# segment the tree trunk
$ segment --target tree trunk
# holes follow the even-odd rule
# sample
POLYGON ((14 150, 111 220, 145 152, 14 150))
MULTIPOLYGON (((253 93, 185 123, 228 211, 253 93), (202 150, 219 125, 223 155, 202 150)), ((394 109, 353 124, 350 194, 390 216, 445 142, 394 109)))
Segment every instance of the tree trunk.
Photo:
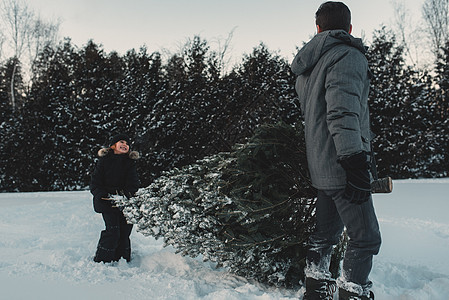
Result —
POLYGON ((15 112, 16 105, 14 89, 15 77, 15 75, 17 67, 17 63, 15 62, 14 61, 13 69, 11 77, 10 88, 10 92, 11 104, 13 112, 15 112))

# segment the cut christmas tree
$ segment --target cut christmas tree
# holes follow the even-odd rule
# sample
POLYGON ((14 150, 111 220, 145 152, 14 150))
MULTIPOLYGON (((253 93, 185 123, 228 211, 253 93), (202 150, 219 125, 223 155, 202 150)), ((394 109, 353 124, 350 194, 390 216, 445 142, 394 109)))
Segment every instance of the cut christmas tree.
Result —
MULTIPOLYGON (((310 185, 306 159, 303 129, 283 124, 261 126, 247 143, 235 146, 232 152, 221 153, 202 159, 193 164, 166 172, 147 187, 139 190, 136 196, 130 199, 122 198, 115 199, 117 206, 121 207, 125 216, 129 222, 137 225, 137 231, 145 235, 163 239, 165 244, 173 246, 179 253, 193 257, 201 255, 203 259, 212 261, 236 274, 268 284, 290 287, 297 286, 304 278, 305 257, 307 248, 307 240, 314 227, 316 192, 310 185)), ((339 261, 334 263, 334 276, 338 271, 339 261)), ((344 251, 345 246, 341 244, 335 248, 344 251)), ((335 259, 341 259, 341 253, 336 253, 335 259)))

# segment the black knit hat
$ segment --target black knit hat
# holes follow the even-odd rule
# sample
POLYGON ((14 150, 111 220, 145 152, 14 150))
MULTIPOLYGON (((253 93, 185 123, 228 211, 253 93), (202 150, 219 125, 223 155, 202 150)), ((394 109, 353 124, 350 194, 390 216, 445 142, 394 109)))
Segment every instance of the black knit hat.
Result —
POLYGON ((115 144, 119 141, 123 140, 130 144, 130 140, 128 135, 127 134, 119 133, 121 134, 114 135, 111 139, 109 143, 110 147, 111 146, 115 144))

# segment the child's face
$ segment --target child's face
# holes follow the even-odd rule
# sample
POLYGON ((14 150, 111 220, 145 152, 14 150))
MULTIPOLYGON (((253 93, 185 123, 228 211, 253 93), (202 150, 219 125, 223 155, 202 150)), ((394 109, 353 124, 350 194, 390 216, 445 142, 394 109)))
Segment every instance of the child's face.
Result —
POLYGON ((124 140, 121 140, 112 146, 113 151, 114 149, 114 154, 124 154, 128 153, 129 149, 129 147, 128 143, 124 140))

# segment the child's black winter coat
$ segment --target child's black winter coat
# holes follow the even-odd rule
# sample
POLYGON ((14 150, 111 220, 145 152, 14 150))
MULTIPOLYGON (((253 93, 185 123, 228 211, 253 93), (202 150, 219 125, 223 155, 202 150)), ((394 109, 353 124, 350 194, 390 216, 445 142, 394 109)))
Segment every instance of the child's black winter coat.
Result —
POLYGON ((93 204, 95 212, 100 213, 115 213, 119 212, 118 208, 113 207, 113 201, 103 200, 100 198, 107 198, 111 195, 123 195, 127 197, 133 196, 138 189, 140 184, 136 169, 135 162, 139 157, 139 153, 135 151, 131 151, 127 154, 114 154, 112 149, 108 148, 102 148, 98 153, 99 158, 91 177, 90 190, 93 195, 93 204))

